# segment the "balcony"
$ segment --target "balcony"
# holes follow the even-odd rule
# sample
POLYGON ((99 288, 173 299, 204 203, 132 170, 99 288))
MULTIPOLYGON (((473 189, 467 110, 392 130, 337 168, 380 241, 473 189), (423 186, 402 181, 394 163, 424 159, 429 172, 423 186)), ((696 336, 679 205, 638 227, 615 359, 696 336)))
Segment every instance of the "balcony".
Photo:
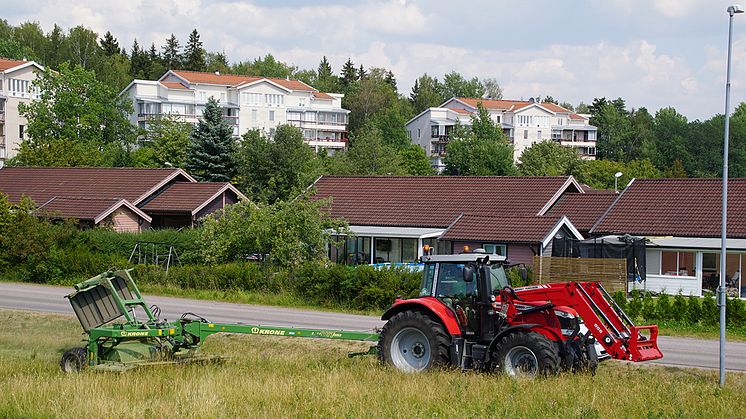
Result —
POLYGON ((0 110, 0 123, 4 123, 5 121, 5 112, 4 110, 0 110))
POLYGON ((443 144, 447 143, 449 139, 449 135, 433 135, 431 138, 431 143, 436 143, 443 144))
MULTIPOLYGON (((170 116, 177 117, 181 119, 185 122, 197 122, 202 115, 190 114, 174 114, 152 113, 138 113, 138 121, 146 121, 155 119, 160 118, 166 116, 170 116)), ((231 126, 238 126, 238 116, 223 115, 224 120, 231 126)))

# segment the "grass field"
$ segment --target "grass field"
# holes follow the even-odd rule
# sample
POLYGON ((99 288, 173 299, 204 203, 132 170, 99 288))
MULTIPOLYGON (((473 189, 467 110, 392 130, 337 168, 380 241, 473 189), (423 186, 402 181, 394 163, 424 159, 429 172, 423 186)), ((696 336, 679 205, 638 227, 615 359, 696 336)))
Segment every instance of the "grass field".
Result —
POLYGON ((165 367, 156 367, 121 373, 102 373, 62 374, 57 367, 61 350, 80 343, 81 331, 73 317, 0 310, 6 322, 0 333, 0 417, 141 417, 164 416, 191 417, 511 417, 746 417, 746 374, 730 374, 727 389, 719 390, 716 385, 716 372, 655 367, 642 367, 610 361, 602 364, 596 375, 566 375, 532 381, 514 381, 504 376, 443 371, 407 376, 380 365, 371 357, 347 358, 347 352, 367 349, 365 344, 328 341, 234 335, 215 337, 206 344, 204 352, 230 356, 231 360, 222 365, 165 367))

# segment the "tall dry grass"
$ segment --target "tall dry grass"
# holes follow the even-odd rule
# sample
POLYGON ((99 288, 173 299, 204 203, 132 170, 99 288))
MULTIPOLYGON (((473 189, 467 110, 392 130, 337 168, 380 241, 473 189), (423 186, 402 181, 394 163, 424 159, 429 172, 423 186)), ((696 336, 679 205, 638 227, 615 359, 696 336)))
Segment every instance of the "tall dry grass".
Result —
POLYGON ((603 363, 596 376, 567 375, 532 381, 514 381, 504 376, 442 371, 408 376, 379 365, 373 357, 347 358, 347 352, 367 349, 367 345, 358 343, 251 336, 216 336, 207 342, 204 352, 230 356, 231 360, 222 365, 147 368, 123 373, 87 373, 68 375, 59 372, 57 364, 62 350, 80 342, 80 329, 73 317, 0 310, 0 314, 6 321, 0 332, 0 411, 0 417, 145 417, 160 416, 195 417, 606 417, 746 417, 746 374, 730 374, 727 389, 717 390, 715 372, 655 367, 641 367, 612 362, 603 363))

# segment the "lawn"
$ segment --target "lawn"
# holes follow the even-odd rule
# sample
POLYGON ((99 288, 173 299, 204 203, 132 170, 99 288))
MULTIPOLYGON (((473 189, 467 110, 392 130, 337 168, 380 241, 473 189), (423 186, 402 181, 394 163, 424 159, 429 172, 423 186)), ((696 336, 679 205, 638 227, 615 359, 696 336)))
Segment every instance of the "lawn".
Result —
POLYGON ((204 366, 156 367, 121 373, 84 373, 67 375, 59 371, 58 362, 62 349, 79 343, 82 336, 76 321, 68 316, 0 310, 7 323, 0 331, 0 399, 0 417, 139 417, 162 416, 193 417, 476 417, 485 416, 508 417, 665 417, 674 416, 741 417, 746 415, 746 374, 730 374, 725 390, 718 390, 716 372, 630 365, 612 361, 603 363, 595 375, 563 375, 546 379, 514 381, 504 376, 442 371, 416 375, 406 375, 379 365, 373 357, 347 358, 347 352, 365 349, 365 344, 346 342, 235 335, 212 337, 205 346, 205 352, 232 357, 226 364, 204 366))

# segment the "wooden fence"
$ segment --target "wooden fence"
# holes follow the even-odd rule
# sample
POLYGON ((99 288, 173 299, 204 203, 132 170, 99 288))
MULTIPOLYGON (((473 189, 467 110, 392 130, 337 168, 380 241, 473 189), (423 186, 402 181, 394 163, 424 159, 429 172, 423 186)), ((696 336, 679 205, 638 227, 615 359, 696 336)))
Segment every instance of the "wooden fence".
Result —
POLYGON ((578 281, 598 281, 611 293, 619 290, 626 291, 627 270, 626 265, 626 259, 576 258, 550 257, 535 256, 533 267, 534 279, 539 283, 578 281))

